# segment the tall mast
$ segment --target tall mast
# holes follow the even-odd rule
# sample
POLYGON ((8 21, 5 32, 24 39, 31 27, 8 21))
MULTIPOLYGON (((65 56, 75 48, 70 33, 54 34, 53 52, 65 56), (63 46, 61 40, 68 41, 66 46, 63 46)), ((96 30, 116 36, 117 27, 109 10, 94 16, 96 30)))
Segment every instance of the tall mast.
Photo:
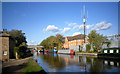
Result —
POLYGON ((83 18, 84 30, 84 44, 85 42, 85 36, 86 34, 85 35, 86 31, 86 24, 85 26, 86 22, 86 18, 89 18, 88 17, 88 10, 87 13, 87 17, 85 15, 85 4, 83 7, 83 15, 82 13, 82 9, 81 12, 81 18, 83 18))
POLYGON ((85 27, 87 26, 85 25, 86 23, 85 11, 85 5, 83 9, 84 13, 84 19, 83 17, 84 28, 84 44, 85 42, 85 30, 86 28, 85 27))

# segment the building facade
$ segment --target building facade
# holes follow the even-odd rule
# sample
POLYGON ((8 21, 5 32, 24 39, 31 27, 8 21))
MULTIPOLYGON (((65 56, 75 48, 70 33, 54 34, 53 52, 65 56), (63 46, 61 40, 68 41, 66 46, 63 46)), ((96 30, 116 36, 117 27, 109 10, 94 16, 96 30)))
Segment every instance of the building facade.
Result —
POLYGON ((9 59, 9 35, 8 35, 1 33, 0 36, 1 43, 0 44, 1 49, 0 56, 1 54, 1 59, 0 60, 4 61, 8 61, 9 59))
MULTIPOLYGON (((79 46, 83 45, 84 41, 84 35, 82 34, 78 34, 80 35, 73 36, 65 37, 65 43, 63 45, 64 48, 66 48, 78 46, 81 45, 79 46)), ((85 39, 85 43, 88 43, 88 37, 86 35, 85 39)))
POLYGON ((13 54, 15 44, 14 40, 11 38, 12 37, 4 33, 0 32, 0 60, 3 61, 9 61, 9 59, 13 59, 14 57, 14 52, 13 54))

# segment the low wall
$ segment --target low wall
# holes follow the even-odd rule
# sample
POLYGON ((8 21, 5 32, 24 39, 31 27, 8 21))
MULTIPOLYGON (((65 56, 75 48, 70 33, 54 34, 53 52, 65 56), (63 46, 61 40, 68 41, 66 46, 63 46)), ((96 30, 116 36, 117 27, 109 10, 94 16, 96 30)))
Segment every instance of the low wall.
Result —
POLYGON ((120 59, 120 54, 100 54, 99 52, 98 57, 103 58, 111 58, 116 59, 120 59))
POLYGON ((74 53, 77 55, 86 55, 93 56, 97 56, 99 54, 97 53, 74 53))

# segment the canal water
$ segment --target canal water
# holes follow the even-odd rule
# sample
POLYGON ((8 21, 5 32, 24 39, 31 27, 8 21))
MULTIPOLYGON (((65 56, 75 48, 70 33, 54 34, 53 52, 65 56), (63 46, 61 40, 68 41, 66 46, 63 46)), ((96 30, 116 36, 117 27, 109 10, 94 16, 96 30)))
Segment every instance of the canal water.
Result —
POLYGON ((120 60, 116 59, 115 60, 109 59, 103 59, 91 56, 87 56, 73 55, 58 54, 52 53, 39 53, 41 54, 34 53, 33 58, 38 61, 36 62, 47 72, 120 72, 120 60))

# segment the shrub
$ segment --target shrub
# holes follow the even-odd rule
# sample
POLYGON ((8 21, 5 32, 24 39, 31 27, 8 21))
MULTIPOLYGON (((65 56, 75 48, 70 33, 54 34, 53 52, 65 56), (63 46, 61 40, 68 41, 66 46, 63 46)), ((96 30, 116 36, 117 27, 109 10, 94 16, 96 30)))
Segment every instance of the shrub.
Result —
POLYGON ((98 51, 96 47, 94 45, 93 47, 93 51, 96 52, 98 51))
POLYGON ((27 53, 26 54, 27 47, 25 46, 21 46, 20 48, 19 46, 18 52, 19 58, 25 58, 27 53))

